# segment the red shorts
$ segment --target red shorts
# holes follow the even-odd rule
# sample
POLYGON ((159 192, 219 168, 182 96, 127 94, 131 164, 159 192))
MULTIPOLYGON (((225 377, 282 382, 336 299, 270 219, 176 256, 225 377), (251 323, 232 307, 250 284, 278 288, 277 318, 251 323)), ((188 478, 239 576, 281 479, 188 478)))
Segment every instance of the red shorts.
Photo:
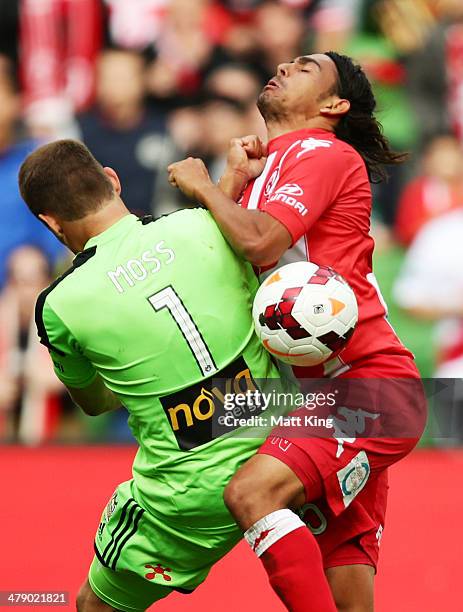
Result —
MULTIPOLYGON (((325 568, 353 564, 365 564, 377 567, 380 540, 384 528, 388 485, 387 468, 408 454, 416 445, 424 428, 426 417, 426 407, 417 369, 410 357, 399 355, 376 355, 351 366, 350 370, 339 376, 339 379, 363 379, 357 382, 352 381, 339 383, 353 392, 343 390, 342 404, 330 409, 334 418, 341 414, 339 423, 343 423, 347 414, 352 427, 330 430, 322 435, 308 431, 303 437, 285 434, 282 428, 274 430, 258 452, 270 455, 282 461, 296 474, 303 484, 306 492, 306 503, 300 514, 316 537, 322 552, 325 568), (365 432, 373 437, 358 437, 365 432), (372 426, 371 431, 366 428, 367 422, 372 426)), ((305 408, 292 414, 296 415, 308 412, 305 408)))

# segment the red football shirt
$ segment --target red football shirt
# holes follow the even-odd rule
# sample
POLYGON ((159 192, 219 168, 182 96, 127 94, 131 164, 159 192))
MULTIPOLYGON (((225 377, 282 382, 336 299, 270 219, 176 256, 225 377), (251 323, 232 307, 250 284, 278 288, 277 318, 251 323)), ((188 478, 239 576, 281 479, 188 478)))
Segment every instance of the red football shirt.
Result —
MULTIPOLYGON (((386 307, 372 271, 372 257, 374 242, 370 235, 371 191, 365 165, 360 155, 348 144, 336 138, 333 133, 320 129, 302 129, 278 137, 270 141, 267 163, 261 175, 247 185, 240 203, 243 207, 263 210, 275 218, 287 228, 292 238, 292 246, 276 265, 280 266, 294 261, 309 260, 317 264, 330 266, 343 276, 355 292, 359 309, 359 323, 348 344, 337 357, 313 368, 295 368, 298 377, 322 376, 345 370, 354 362, 373 353, 411 354, 401 343, 386 319, 386 307)), ((270 273, 267 269, 260 272, 266 275, 270 273)))

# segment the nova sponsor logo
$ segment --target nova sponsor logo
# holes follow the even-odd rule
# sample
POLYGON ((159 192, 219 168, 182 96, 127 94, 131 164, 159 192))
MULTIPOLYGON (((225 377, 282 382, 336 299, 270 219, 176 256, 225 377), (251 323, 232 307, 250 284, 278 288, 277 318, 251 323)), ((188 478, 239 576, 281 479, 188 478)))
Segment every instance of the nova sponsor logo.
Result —
MULTIPOLYGON (((180 391, 159 398, 173 433, 181 450, 189 450, 211 441, 214 434, 214 423, 220 422, 219 417, 227 410, 224 406, 231 394, 235 396, 257 391, 257 387, 243 358, 240 357, 211 378, 204 380, 180 391)), ((236 424, 233 429, 240 425, 236 424)))
POLYGON ((288 183, 277 189, 273 195, 269 198, 269 202, 281 202, 290 206, 299 212, 304 217, 308 212, 308 211, 304 204, 295 198, 302 196, 304 193, 303 189, 298 185, 293 183, 288 183))
POLYGON ((300 143, 301 149, 296 155, 297 159, 306 153, 314 150, 318 148, 328 148, 332 146, 333 142, 330 140, 316 139, 311 137, 305 140, 300 143))

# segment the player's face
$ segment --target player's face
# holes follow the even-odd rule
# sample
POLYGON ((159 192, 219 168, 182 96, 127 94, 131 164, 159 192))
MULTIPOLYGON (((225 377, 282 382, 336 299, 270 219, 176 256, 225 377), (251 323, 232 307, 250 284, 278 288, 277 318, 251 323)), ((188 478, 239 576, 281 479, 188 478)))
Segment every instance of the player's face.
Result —
POLYGON ((260 94, 258 101, 259 109, 266 120, 282 118, 296 113, 309 118, 317 115, 319 110, 323 105, 324 98, 332 93, 337 79, 337 71, 334 62, 327 56, 323 54, 312 54, 314 55, 300 56, 291 62, 280 64, 277 71, 277 75, 269 81, 260 94))

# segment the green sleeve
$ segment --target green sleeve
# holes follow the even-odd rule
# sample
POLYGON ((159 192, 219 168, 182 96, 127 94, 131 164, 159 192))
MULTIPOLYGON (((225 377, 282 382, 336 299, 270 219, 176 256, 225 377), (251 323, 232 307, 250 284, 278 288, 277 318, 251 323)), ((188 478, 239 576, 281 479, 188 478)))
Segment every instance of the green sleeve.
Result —
POLYGON ((84 388, 90 385, 94 380, 97 373, 93 365, 83 353, 80 345, 63 322, 53 310, 46 300, 41 314, 42 322, 42 329, 38 329, 42 344, 46 345, 48 349, 54 365, 54 369, 57 376, 66 386, 74 388, 84 388))

